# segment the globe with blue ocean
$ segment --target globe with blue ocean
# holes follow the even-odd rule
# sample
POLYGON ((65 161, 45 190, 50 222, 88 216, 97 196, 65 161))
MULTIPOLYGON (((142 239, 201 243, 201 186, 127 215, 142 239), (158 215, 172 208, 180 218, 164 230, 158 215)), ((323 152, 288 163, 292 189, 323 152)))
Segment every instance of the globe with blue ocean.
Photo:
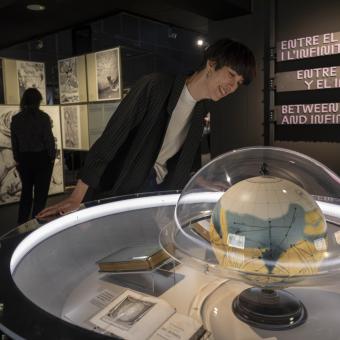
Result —
POLYGON ((212 213, 210 225, 210 240, 219 265, 226 269, 239 270, 247 281, 260 286, 265 286, 284 284, 287 277, 298 280, 304 276, 318 274, 322 260, 327 256, 327 225, 323 214, 313 197, 302 188, 291 181, 273 176, 263 175, 243 180, 230 187, 222 196, 217 203, 212 213))

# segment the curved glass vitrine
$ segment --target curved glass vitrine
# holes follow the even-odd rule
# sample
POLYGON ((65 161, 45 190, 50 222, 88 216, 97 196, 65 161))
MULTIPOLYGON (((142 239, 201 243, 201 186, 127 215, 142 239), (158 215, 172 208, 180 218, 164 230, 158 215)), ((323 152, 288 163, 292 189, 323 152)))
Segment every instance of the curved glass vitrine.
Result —
POLYGON ((252 326, 269 330, 284 330, 303 325, 308 319, 308 310, 301 300, 284 288, 291 287, 326 286, 338 281, 340 277, 340 255, 339 212, 340 180, 338 176, 321 163, 303 154, 287 149, 260 146, 234 150, 218 157, 201 169, 192 177, 183 190, 175 207, 174 218, 161 232, 160 239, 163 246, 171 255, 187 265, 217 276, 241 281, 254 287, 245 290, 234 298, 232 305, 233 312, 241 320, 252 326))
MULTIPOLYGON (((138 301, 133 310, 143 319, 150 304, 158 306, 160 313, 150 314, 141 329, 147 330, 157 325, 152 334, 142 333, 132 333, 130 338, 139 339, 152 337, 171 315, 187 316, 186 320, 194 320, 195 327, 202 325, 208 332, 205 336, 210 339, 265 339, 273 337, 280 340, 297 339, 337 339, 340 329, 337 317, 340 306, 340 289, 335 281, 328 278, 326 283, 314 279, 308 284, 288 285, 287 291, 303 302, 308 314, 305 323, 298 327, 286 330, 265 330, 242 322, 233 312, 233 300, 252 283, 239 274, 226 275, 226 270, 217 267, 214 249, 209 249, 210 243, 203 239, 201 234, 189 230, 186 223, 181 231, 174 218, 175 205, 183 203, 184 192, 141 194, 88 203, 80 210, 44 224, 32 221, 15 229, 0 238, 0 268, 1 272, 0 289, 0 331, 13 338, 56 339, 98 339, 116 336, 92 322, 105 317, 107 306, 120 304, 129 291, 133 300, 143 296, 143 304, 138 301), (97 261, 127 246, 133 249, 147 245, 158 246, 160 242, 179 262, 169 261, 151 270, 107 273, 99 271, 97 261)), ((339 247, 339 200, 318 192, 317 202, 326 218, 328 229, 332 234, 332 247, 339 247)), ((206 204, 200 211, 200 217, 208 216, 210 207, 217 203, 223 192, 211 190, 209 196, 196 189, 184 199, 193 207, 198 207, 198 202, 206 204)), ((134 315, 126 313, 123 305, 123 320, 134 315)), ((113 307, 111 315, 118 314, 113 307)))

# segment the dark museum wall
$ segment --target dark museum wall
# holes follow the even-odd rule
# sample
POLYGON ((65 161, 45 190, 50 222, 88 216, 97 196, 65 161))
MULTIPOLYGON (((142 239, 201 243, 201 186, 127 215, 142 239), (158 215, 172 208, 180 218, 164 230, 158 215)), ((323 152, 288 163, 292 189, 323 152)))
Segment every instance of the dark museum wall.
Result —
MULTIPOLYGON (((217 22, 209 21, 209 40, 212 41, 224 36, 228 36, 246 44, 254 51, 257 61, 257 76, 255 80, 250 86, 241 88, 238 92, 217 103, 211 104, 211 148, 213 157, 233 149, 241 147, 266 144, 264 138, 265 129, 264 124, 264 119, 266 108, 264 104, 265 83, 264 78, 264 57, 268 51, 270 31, 274 35, 274 41, 287 40, 293 38, 340 31, 339 15, 340 11, 340 1, 336 0, 321 1, 317 0, 306 1, 283 0, 273 0, 275 17, 272 26, 269 19, 268 1, 253 0, 253 14, 217 22)), ((287 148, 304 153, 320 161, 340 175, 340 129, 339 125, 318 126, 306 125, 275 126, 273 121, 271 129, 266 130, 270 135, 270 145, 287 148)), ((340 89, 333 90, 313 91, 307 94, 303 91, 292 93, 276 94, 275 99, 276 105, 330 102, 340 102, 340 89)), ((327 66, 340 65, 340 54, 329 57, 303 59, 295 62, 284 62, 276 63, 276 72, 327 66)))
POLYGON ((253 14, 222 21, 209 22, 209 40, 213 41, 223 37, 229 37, 243 43, 249 47, 255 55, 257 63, 257 76, 250 85, 240 87, 238 91, 216 103, 210 104, 211 120, 211 152, 213 157, 233 149, 242 147, 258 145, 263 145, 263 115, 264 110, 263 105, 263 66, 264 44, 264 28, 265 0, 258 0, 253 2, 253 14))
MULTIPOLYGON (((49 104, 59 104, 57 60, 87 53, 106 49, 122 45, 122 71, 124 88, 129 87, 141 76, 152 72, 189 73, 200 64, 202 55, 202 48, 195 45, 197 38, 203 36, 196 32, 175 27, 167 24, 125 13, 119 13, 73 29, 65 30, 7 48, 0 50, 1 57, 14 59, 40 61, 45 63, 46 71, 47 94, 49 104)), ((76 179, 76 174, 85 157, 86 151, 72 151, 64 150, 65 165, 64 170, 64 177, 66 186, 74 184, 76 179), (71 163, 71 168, 67 167, 71 163)), ((18 208, 18 202, 0 206, 1 221, 0 226, 0 234, 15 227, 18 208)), ((64 195, 60 194, 48 197, 48 206, 61 200, 64 195)), ((0 79, 0 87, 3 83, 0 79)))
MULTIPOLYGON (((276 13, 276 42, 293 38, 317 35, 332 32, 340 32, 340 22, 339 18, 340 8, 340 1, 336 0, 329 0, 325 1, 315 0, 302 1, 286 0, 277 0, 276 13)), ((320 161, 325 164, 340 176, 340 125, 322 125, 318 126, 306 125, 301 126, 297 125, 290 126, 277 126, 274 141, 274 146, 282 147, 292 149, 306 154, 320 161)), ((340 102, 340 89, 330 90, 308 91, 310 93, 302 93, 307 91, 302 91, 276 95, 276 104, 287 104, 291 103, 295 104, 330 102, 340 102)), ((340 54, 334 56, 313 58, 277 63, 276 71, 285 71, 309 68, 340 65, 340 54)))
MULTIPOLYGON (((229 37, 243 42, 253 50, 257 60, 257 76, 250 86, 243 86, 235 93, 216 103, 211 103, 209 107, 211 114, 211 155, 215 157, 225 152, 242 147, 268 144, 265 137, 268 132, 264 123, 268 108, 266 98, 268 80, 265 81, 267 63, 264 59, 268 52, 270 20, 268 6, 274 4, 276 16, 272 27, 276 42, 293 38, 340 31, 340 0, 334 0, 253 0, 253 10, 251 14, 217 21, 209 20, 208 34, 207 38, 210 43, 222 37, 229 37)), ((199 33, 182 29, 166 24, 125 13, 120 13, 86 25, 66 30, 8 48, 0 50, 0 57, 45 62, 49 103, 59 104, 57 60, 90 52, 102 50, 120 45, 124 47, 122 53, 124 87, 130 87, 140 76, 152 72, 189 72, 195 69, 200 63, 202 52, 194 43, 198 37, 199 33)), ((320 161, 340 175, 340 125, 319 126, 303 125, 278 126, 271 123, 271 133, 270 144, 302 152, 320 161)), ((340 88, 333 91, 324 90, 322 96, 316 92, 275 94, 276 104, 295 103, 313 103, 326 102, 340 102, 340 88)), ((331 57, 313 58, 305 59, 294 62, 284 62, 276 63, 276 72, 308 68, 305 63, 316 67, 340 65, 340 53, 331 57)), ((12 219, 17 209, 17 204, 0 207, 0 214, 8 226, 14 226, 7 222, 12 219)))
POLYGON ((196 32, 179 28, 166 24, 127 13, 120 13, 93 22, 85 25, 66 30, 8 48, 0 50, 0 57, 45 62, 47 90, 50 104, 59 104, 57 60, 83 54, 107 49, 118 46, 122 46, 122 72, 124 88, 129 87, 139 78, 143 75, 153 72, 187 73, 193 70, 200 64, 202 53, 202 48, 197 47, 195 43, 200 34, 196 32))

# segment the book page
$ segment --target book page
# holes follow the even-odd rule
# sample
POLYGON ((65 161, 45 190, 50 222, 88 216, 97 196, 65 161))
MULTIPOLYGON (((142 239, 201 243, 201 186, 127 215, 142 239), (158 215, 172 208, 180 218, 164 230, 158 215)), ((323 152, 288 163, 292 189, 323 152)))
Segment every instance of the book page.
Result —
POLYGON ((146 339, 158 329, 169 317, 175 313, 175 309, 164 300, 134 292, 130 290, 127 290, 106 307, 92 318, 90 320, 91 323, 104 330, 126 339, 146 339))
POLYGON ((203 325, 197 321, 190 317, 180 313, 176 313, 170 317, 150 338, 150 340, 185 340, 199 338, 204 332, 203 325))
POLYGON ((107 289, 103 289, 100 293, 93 297, 89 300, 82 303, 75 308, 63 315, 63 317, 73 323, 77 324, 81 324, 88 321, 92 317, 104 308, 116 298, 120 295, 116 292, 107 289))

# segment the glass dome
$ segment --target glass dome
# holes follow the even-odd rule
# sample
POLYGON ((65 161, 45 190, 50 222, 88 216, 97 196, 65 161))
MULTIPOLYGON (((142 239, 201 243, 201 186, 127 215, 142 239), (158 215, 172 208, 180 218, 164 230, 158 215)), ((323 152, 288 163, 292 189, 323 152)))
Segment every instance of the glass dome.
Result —
POLYGON ((282 288, 290 286, 301 286, 332 283, 334 276, 340 275, 340 234, 337 224, 340 220, 340 180, 336 174, 319 162, 305 155, 286 149, 270 147, 249 147, 229 152, 213 160, 192 177, 182 192, 175 208, 174 221, 168 224, 161 233, 160 238, 161 244, 170 254, 184 263, 219 276, 241 280, 251 285, 264 288, 282 288))
MULTIPOLYGON (((335 277, 340 276, 340 214, 339 210, 340 180, 337 175, 319 162, 305 155, 285 149, 270 147, 252 147, 233 151, 216 158, 193 176, 182 192, 175 208, 174 221, 170 223, 161 231, 160 242, 170 254, 184 263, 219 276, 242 281, 252 286, 235 297, 232 303, 233 314, 240 320, 254 327, 267 330, 285 330, 294 328, 306 322, 308 313, 304 304, 292 293, 283 289, 290 286, 300 286, 334 284, 335 277)), ((220 320, 223 328, 225 320, 220 320)))

